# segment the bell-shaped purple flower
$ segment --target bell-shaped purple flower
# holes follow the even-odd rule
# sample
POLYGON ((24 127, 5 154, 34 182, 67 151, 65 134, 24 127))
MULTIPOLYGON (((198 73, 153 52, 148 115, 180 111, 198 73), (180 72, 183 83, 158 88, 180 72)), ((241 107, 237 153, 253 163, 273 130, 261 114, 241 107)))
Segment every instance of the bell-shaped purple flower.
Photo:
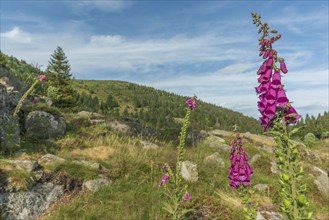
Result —
POLYGON ((275 89, 277 89, 281 87, 281 78, 280 71, 276 70, 273 75, 272 80, 271 87, 275 89))
POLYGON ((165 183, 169 182, 169 175, 165 174, 162 178, 159 184, 157 185, 160 187, 165 183))
POLYGON ((190 199, 192 198, 190 194, 186 192, 183 197, 184 201, 192 200, 190 199))
POLYGON ((270 87, 271 83, 270 81, 266 82, 265 82, 260 85, 259 89, 260 93, 265 94, 267 93, 270 87))
POLYGON ((278 91, 277 96, 277 103, 280 107, 284 108, 288 103, 289 101, 284 90, 281 87, 278 91))
POLYGON ((258 104, 258 108, 260 112, 262 112, 266 109, 268 104, 267 103, 266 101, 259 101, 258 104))
POLYGON ((265 100, 269 105, 273 105, 276 101, 277 91, 271 87, 268 92, 266 96, 265 95, 265 100))
POLYGON ((285 63, 283 59, 282 59, 278 62, 280 62, 280 68, 282 72, 286 74, 288 71, 286 67, 285 63))
POLYGON ((275 116, 276 112, 276 108, 277 109, 275 104, 271 105, 268 105, 268 106, 264 112, 264 116, 265 115, 270 119, 271 119, 275 116))
POLYGON ((285 116, 284 118, 286 122, 286 124, 290 124, 295 123, 301 118, 301 115, 299 115, 293 106, 291 106, 287 109, 289 110, 284 111, 285 116))
POLYGON ((196 107, 196 101, 197 97, 195 95, 194 97, 187 100, 186 101, 186 105, 193 111, 196 107))

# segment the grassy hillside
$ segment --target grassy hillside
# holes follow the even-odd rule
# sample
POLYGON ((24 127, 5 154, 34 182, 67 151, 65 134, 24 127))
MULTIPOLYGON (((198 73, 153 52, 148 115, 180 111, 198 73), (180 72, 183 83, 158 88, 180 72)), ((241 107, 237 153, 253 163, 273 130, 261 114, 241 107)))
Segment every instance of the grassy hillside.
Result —
MULTIPOLYGON (((185 112, 184 108, 187 97, 180 96, 156 89, 127 82, 117 81, 73 80, 73 87, 78 91, 80 95, 96 97, 100 101, 106 103, 110 97, 117 102, 119 106, 111 111, 119 111, 121 116, 138 119, 142 122, 158 130, 163 129, 178 131, 177 123, 179 119, 184 117, 185 112)), ((198 130, 220 129, 227 130, 233 130, 233 125, 238 125, 241 131, 249 131, 255 133, 259 133, 261 129, 257 120, 226 108, 219 107, 199 100, 198 107, 192 117, 191 128, 198 130)))

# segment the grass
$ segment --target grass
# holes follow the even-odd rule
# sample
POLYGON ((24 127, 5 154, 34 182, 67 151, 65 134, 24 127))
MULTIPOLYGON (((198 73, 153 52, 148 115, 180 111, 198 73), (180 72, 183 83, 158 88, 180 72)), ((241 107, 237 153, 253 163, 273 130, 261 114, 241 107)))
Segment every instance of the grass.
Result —
MULTIPOLYGON (((94 126, 85 121, 77 119, 74 115, 68 115, 71 128, 65 137, 54 141, 51 146, 55 154, 66 159, 66 163, 58 164, 51 164, 46 168, 54 172, 64 172, 76 179, 95 179, 103 171, 90 168, 72 161, 77 160, 84 160, 98 162, 108 171, 107 176, 114 182, 110 185, 102 188, 96 192, 85 192, 72 200, 69 204, 59 205, 45 219, 160 219, 169 219, 166 212, 161 208, 166 199, 163 193, 163 189, 157 186, 163 174, 161 170, 162 166, 166 161, 172 168, 176 161, 176 145, 166 142, 157 141, 157 145, 162 146, 157 150, 143 150, 140 144, 141 138, 121 136, 112 132, 108 125, 94 126), (80 127, 80 123, 87 125, 80 127)), ((212 148, 206 143, 200 143, 195 146, 186 148, 185 159, 192 161, 198 165, 199 181, 195 183, 189 183, 189 192, 192 196, 192 201, 184 205, 197 210, 189 215, 189 219, 242 219, 242 213, 241 204, 237 192, 229 187, 228 170, 230 165, 229 152, 218 151, 226 164, 224 168, 204 164, 204 158, 216 152, 216 149, 212 148)), ((262 156, 251 166, 255 172, 251 179, 252 185, 261 184, 269 184, 269 190, 265 192, 255 192, 253 199, 259 203, 258 209, 276 211, 280 200, 278 195, 279 187, 277 176, 270 171, 270 161, 274 159, 272 155, 257 148, 247 142, 243 148, 248 152, 250 160, 256 153, 262 156)), ((329 201, 321 196, 313 182, 314 177, 310 176, 312 166, 308 166, 304 180, 308 185, 308 191, 307 195, 310 200, 310 207, 314 210, 316 219, 325 219, 329 215, 329 211, 326 207, 329 201)), ((26 150, 34 159, 49 151, 50 147, 44 142, 38 142, 31 145, 25 145, 26 150)), ((15 175, 27 183, 29 176, 21 173, 15 175)), ((320 144, 314 147, 320 152, 326 149, 320 144)), ((226 144, 230 141, 228 137, 226 144)))

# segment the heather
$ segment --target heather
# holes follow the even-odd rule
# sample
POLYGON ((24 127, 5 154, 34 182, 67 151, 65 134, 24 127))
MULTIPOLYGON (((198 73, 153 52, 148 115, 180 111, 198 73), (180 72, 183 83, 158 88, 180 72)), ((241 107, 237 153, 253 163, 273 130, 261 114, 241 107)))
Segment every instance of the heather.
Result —
POLYGON ((256 94, 260 100, 254 105, 260 112, 260 121, 230 110, 203 102, 201 97, 184 97, 147 87, 126 82, 110 81, 86 81, 72 79, 69 62, 62 48, 58 47, 50 59, 49 65, 44 73, 36 67, 27 67, 23 62, 20 67, 31 74, 20 76, 19 71, 13 71, 12 63, 22 63, 1 53, 1 66, 11 78, 19 78, 26 86, 14 111, 1 115, 2 130, 7 134, 1 137, 1 149, 0 172, 2 188, 7 193, 24 193, 36 185, 46 181, 63 186, 65 196, 53 204, 40 218, 45 219, 254 219, 260 215, 270 218, 307 219, 325 219, 328 214, 326 207, 328 200, 324 190, 319 189, 319 182, 327 178, 328 162, 328 139, 326 135, 328 130, 324 119, 328 113, 318 117, 316 125, 307 127, 307 134, 302 137, 304 124, 312 124, 314 120, 309 118, 299 122, 300 116, 289 98, 289 89, 284 86, 283 74, 288 74, 289 65, 273 47, 283 37, 275 30, 270 30, 268 23, 261 23, 259 15, 253 14, 254 22, 262 35, 259 40, 261 62, 259 70, 255 69, 256 94), (43 136, 46 129, 32 129, 27 118, 45 117, 56 119, 59 124, 65 121, 65 134, 54 133, 55 137, 43 136), (39 166, 24 166, 25 171, 17 171, 17 162, 36 161, 39 166), (186 171, 189 175, 195 171, 197 178, 188 178, 183 175, 183 164, 193 164, 192 169, 186 171), (93 184, 100 179, 104 182, 99 188, 87 186, 86 182, 93 184), (46 156, 56 158, 51 163, 41 161, 46 156))

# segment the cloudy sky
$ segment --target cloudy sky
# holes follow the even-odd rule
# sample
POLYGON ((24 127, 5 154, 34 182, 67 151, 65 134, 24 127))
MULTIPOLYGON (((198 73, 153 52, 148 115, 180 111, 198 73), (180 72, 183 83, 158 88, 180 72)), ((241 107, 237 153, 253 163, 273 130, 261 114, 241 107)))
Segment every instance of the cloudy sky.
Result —
POLYGON ((283 78, 288 97, 294 104, 299 113, 316 115, 328 110, 328 0, 292 1, 267 0, 211 1, 141 1, 105 0, 101 1, 21 0, 1 0, 0 48, 3 53, 25 60, 29 63, 47 66, 49 58, 57 46, 62 46, 70 62, 75 79, 123 80, 153 87, 182 95, 191 96, 195 94, 204 101, 235 110, 254 117, 260 116, 256 107, 257 99, 254 88, 257 84, 257 71, 263 60, 258 56, 259 50, 257 28, 253 25, 250 12, 261 13, 263 21, 267 21, 271 28, 277 29, 283 37, 273 45, 280 57, 284 57, 289 71, 283 78))

